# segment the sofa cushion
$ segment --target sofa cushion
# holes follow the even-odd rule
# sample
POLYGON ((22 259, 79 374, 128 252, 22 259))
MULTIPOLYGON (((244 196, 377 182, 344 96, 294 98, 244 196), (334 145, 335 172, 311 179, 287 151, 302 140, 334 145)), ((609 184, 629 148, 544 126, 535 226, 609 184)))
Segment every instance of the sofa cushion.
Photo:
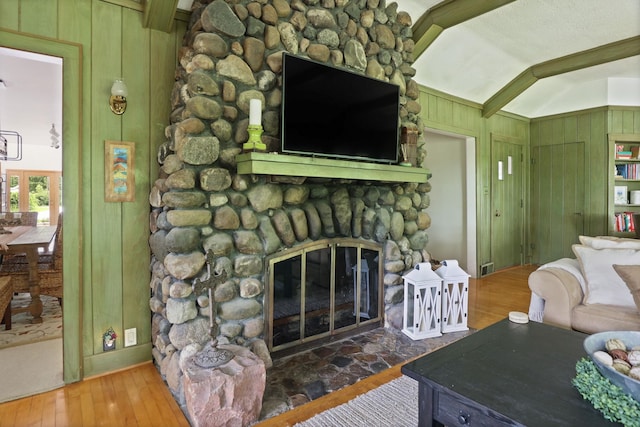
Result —
POLYGON ((594 333, 615 330, 640 330, 640 313, 635 307, 631 308, 609 305, 595 304, 589 305, 578 305, 572 310, 571 317, 571 321, 572 329, 591 334, 594 333))
POLYGON ((640 251, 631 249, 594 249, 590 247, 581 245, 573 245, 573 250, 580 263, 587 285, 587 290, 582 304, 608 304, 633 308, 637 308, 633 298, 626 285, 613 268, 613 264, 626 265, 640 264, 640 251))
POLYGON ((640 250, 640 240, 636 239, 622 238, 611 236, 598 236, 594 237, 586 236, 579 236, 580 244, 591 247, 595 249, 629 249, 640 250))
POLYGON ((634 299, 636 306, 640 312, 640 265, 618 265, 614 264, 613 267, 614 269, 623 280, 629 289, 634 299))

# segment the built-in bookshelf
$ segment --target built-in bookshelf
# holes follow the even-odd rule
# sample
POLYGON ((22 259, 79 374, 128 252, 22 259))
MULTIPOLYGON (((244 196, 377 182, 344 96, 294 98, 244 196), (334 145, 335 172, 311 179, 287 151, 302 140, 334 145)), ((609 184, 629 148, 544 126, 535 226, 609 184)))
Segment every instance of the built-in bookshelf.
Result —
POLYGON ((609 231, 611 235, 630 237, 636 235, 635 229, 640 226, 634 219, 634 214, 640 214, 640 134, 609 134, 610 159, 609 202, 609 212, 610 220, 609 231))

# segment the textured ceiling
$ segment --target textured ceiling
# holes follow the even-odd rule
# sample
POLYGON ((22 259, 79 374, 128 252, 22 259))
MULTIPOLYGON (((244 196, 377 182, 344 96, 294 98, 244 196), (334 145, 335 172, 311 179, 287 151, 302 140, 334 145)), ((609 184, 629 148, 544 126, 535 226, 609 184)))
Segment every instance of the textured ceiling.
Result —
MULTIPOLYGON (((611 2, 600 0, 518 0, 445 30, 413 64, 417 72, 415 80, 422 85, 482 104, 523 71, 535 64, 616 41, 640 35, 640 0, 618 0, 611 2)), ((540 80, 502 109, 530 118, 605 105, 640 105, 640 55, 588 68, 540 80)), ((410 13, 414 22, 439 1, 398 0, 399 8, 410 13)))

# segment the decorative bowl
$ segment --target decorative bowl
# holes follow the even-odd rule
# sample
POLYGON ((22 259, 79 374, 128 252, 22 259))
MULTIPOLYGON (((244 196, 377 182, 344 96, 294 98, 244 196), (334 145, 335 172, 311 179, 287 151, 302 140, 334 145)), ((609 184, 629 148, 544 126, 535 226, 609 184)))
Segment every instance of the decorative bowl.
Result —
POLYGON ((600 361, 592 356, 595 351, 606 351, 605 344, 607 340, 615 338, 619 339, 624 342, 628 350, 632 348, 640 345, 640 331, 607 331, 588 336, 584 341, 583 345, 585 350, 601 374, 608 379, 612 383, 620 387, 626 393, 632 396, 635 400, 640 401, 640 381, 634 379, 617 371, 611 367, 604 364, 600 361))

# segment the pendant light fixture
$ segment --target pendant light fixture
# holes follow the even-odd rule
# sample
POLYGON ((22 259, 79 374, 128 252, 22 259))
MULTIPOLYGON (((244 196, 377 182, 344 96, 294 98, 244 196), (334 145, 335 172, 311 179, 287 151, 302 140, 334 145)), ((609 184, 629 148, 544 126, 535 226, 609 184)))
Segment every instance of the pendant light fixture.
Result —
MULTIPOLYGON (((2 129, 2 111, 0 108, 0 160, 9 161, 18 161, 22 159, 22 137, 18 132, 2 129), (15 146, 15 156, 9 154, 9 148, 15 146)), ((7 83, 5 79, 0 78, 0 93, 7 90, 7 83)), ((4 104, 0 102, 0 106, 4 104)))
POLYGON ((56 130, 55 127, 55 123, 54 125, 53 122, 51 128, 49 132, 51 136, 51 145, 49 145, 53 148, 58 149, 60 148, 60 143, 59 139, 60 135, 56 130))

